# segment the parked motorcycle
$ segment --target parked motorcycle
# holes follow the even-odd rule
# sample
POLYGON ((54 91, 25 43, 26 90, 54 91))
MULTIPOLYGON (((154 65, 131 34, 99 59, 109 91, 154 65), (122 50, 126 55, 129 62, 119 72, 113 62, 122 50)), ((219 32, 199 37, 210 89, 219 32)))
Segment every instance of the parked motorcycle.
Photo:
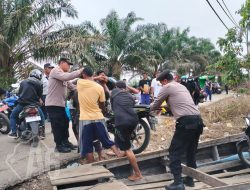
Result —
POLYGON ((19 114, 19 118, 17 130, 17 139, 19 138, 26 143, 27 143, 31 142, 31 146, 33 147, 37 147, 39 140, 40 125, 41 117, 39 114, 38 107, 35 105, 31 105, 24 107, 22 112, 19 114))
POLYGON ((250 167, 250 115, 249 113, 247 117, 245 117, 246 128, 247 127, 245 131, 245 135, 243 139, 239 142, 238 142, 236 146, 237 146, 237 152, 241 161, 248 167, 250 167))
MULTIPOLYGON (((144 151, 147 147, 149 143, 150 139, 150 129, 155 130, 155 126, 157 122, 156 117, 151 114, 150 113, 150 106, 148 105, 135 105, 134 108, 136 113, 137 113, 139 120, 139 122, 132 134, 131 137, 131 141, 133 152, 136 154, 138 154, 144 151)), ((106 122, 107 122, 107 127, 109 132, 113 134, 115 134, 115 131, 114 116, 111 112, 107 118, 108 118, 106 122)))
POLYGON ((4 134, 8 134, 10 131, 10 122, 8 116, 8 105, 4 104, 5 103, 0 102, 0 133, 4 134))
POLYGON ((221 91, 221 86, 219 85, 220 84, 216 82, 212 84, 212 93, 215 94, 221 94, 222 90, 221 91))

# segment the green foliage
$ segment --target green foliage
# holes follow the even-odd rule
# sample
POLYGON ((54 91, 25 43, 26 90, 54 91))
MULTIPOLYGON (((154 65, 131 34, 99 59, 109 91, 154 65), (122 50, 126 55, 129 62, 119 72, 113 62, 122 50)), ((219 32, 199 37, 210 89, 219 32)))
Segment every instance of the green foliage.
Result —
POLYGON ((236 28, 232 28, 234 29, 230 29, 226 35, 226 38, 221 38, 218 40, 218 44, 220 48, 224 53, 224 54, 217 62, 214 67, 214 69, 223 73, 224 75, 224 82, 230 85, 231 86, 236 86, 240 84, 243 80, 243 75, 241 71, 242 66, 241 61, 238 57, 239 56, 240 56, 243 50, 242 46, 241 45, 242 40, 239 36, 236 28))
POLYGON ((8 86, 11 82, 13 77, 21 78, 26 77, 27 69, 33 65, 34 65, 34 60, 49 60, 57 61, 58 57, 64 52, 75 60, 83 60, 88 63, 93 63, 92 58, 87 52, 89 45, 101 40, 98 35, 88 22, 78 26, 66 25, 62 24, 60 27, 55 23, 64 15, 73 18, 77 18, 77 13, 73 6, 71 5, 70 0, 49 0, 45 1, 35 0, 0 0, 0 68, 4 68, 3 72, 7 71, 10 73, 2 73, 6 82, 5 85, 8 86))

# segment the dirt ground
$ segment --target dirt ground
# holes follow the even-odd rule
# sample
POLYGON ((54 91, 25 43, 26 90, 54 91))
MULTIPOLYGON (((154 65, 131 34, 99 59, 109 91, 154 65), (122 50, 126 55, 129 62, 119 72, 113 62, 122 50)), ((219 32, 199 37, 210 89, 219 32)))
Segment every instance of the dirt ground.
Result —
MULTIPOLYGON (((248 113, 250 113, 250 95, 242 95, 240 96, 233 96, 211 104, 207 106, 202 106, 200 109, 203 119, 206 125, 206 127, 199 141, 211 140, 212 139, 219 138, 242 132, 244 128, 244 121, 243 117, 248 113)), ((163 149, 168 147, 171 141, 174 130, 174 121, 172 117, 160 116, 159 119, 159 123, 156 131, 151 131, 151 138, 150 143, 146 151, 151 151, 156 150, 163 149)), ((52 189, 50 182, 46 174, 44 174, 28 181, 22 184, 16 186, 8 189, 15 190, 31 190, 52 189)))

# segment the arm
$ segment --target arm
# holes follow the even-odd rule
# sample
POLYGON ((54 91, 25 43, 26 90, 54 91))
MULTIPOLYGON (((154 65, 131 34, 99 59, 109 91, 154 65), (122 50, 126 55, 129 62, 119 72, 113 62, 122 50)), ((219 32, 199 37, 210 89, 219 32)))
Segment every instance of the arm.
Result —
POLYGON ((72 91, 76 90, 76 85, 75 83, 74 85, 72 81, 68 81, 67 84, 67 88, 72 91))
POLYGON ((99 99, 99 106, 102 111, 102 112, 104 115, 106 111, 105 106, 105 100, 106 102, 105 97, 105 93, 103 88, 101 86, 101 93, 99 99))
POLYGON ((102 112, 104 115, 106 111, 105 106, 105 102, 99 102, 99 106, 102 111, 102 112))
POLYGON ((137 89, 130 86, 127 86, 127 88, 131 93, 138 94, 140 91, 137 89))
POLYGON ((154 92, 155 80, 153 78, 151 85, 151 89, 150 89, 153 99, 154 97, 154 92))
POLYGON ((153 104, 151 104, 150 109, 152 111, 158 109, 167 98, 169 94, 168 90, 168 86, 164 86, 160 91, 158 95, 153 104))
POLYGON ((70 73, 64 72, 60 69, 54 68, 56 69, 53 69, 50 75, 50 77, 52 77, 58 80, 63 81, 67 81, 75 79, 75 78, 79 77, 82 72, 83 69, 80 69, 76 71, 74 71, 70 73))

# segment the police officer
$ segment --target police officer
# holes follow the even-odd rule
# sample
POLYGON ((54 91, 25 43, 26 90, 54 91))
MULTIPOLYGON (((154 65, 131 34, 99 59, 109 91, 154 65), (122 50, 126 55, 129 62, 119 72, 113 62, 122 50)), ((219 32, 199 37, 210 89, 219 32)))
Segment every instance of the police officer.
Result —
MULTIPOLYGON (((176 128, 171 144, 169 148, 170 170, 174 177, 174 182, 165 189, 172 190, 184 190, 185 188, 181 176, 182 171, 181 162, 181 156, 186 152, 186 158, 187 166, 194 168, 196 168, 196 152, 198 144, 199 138, 202 133, 204 125, 199 111, 186 87, 174 81, 172 75, 169 71, 165 70, 157 77, 157 80, 160 81, 163 86, 160 92, 155 101, 151 106, 151 110, 157 110, 166 99, 168 105, 169 105, 174 117, 176 120, 176 128)), ((194 186, 193 178, 187 177, 184 181, 185 184, 189 186, 194 186)))

